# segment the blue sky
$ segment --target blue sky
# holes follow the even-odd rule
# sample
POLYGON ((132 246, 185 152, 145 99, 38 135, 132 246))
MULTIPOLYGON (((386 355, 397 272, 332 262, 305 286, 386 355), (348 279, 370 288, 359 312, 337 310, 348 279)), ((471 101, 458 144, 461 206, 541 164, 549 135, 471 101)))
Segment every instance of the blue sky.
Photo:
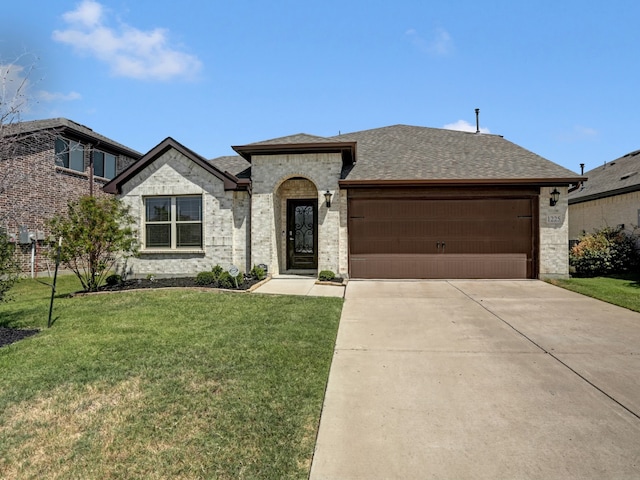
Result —
POLYGON ((640 147, 640 3, 635 0, 492 1, 358 0, 288 1, 121 0, 23 1, 4 4, 0 18, 0 66, 12 65, 11 76, 17 81, 28 74, 30 102, 22 117, 26 120, 64 116, 144 153, 169 135, 206 158, 232 154, 231 145, 240 145, 301 132, 326 136, 397 124, 445 128, 475 128, 475 108, 479 108, 482 130, 496 134, 577 172, 582 162, 588 170, 640 147))

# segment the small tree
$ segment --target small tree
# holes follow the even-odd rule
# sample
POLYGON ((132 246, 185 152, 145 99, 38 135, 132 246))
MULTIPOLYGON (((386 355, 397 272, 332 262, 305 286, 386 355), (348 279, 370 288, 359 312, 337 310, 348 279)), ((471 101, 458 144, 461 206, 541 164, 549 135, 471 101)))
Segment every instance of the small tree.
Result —
MULTIPOLYGON (((70 202, 67 216, 58 215, 51 220, 50 227, 55 239, 62 237, 61 262, 77 275, 85 291, 96 291, 110 271, 115 265, 119 258, 135 254, 137 250, 136 235, 132 228, 133 219, 129 213, 129 209, 114 197, 99 198, 86 196, 75 202, 70 202)), ((55 255, 55 248, 50 252, 55 255)))
POLYGON ((14 245, 9 242, 6 234, 0 228, 0 303, 8 300, 7 294, 10 289, 18 278, 18 267, 13 254, 14 245))

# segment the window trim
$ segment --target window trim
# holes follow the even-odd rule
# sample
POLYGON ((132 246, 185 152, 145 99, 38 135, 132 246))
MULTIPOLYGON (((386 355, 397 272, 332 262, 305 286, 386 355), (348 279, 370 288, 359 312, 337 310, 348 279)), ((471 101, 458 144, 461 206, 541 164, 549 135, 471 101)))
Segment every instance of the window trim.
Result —
POLYGON ((205 229, 204 220, 204 200, 202 194, 188 194, 184 195, 150 195, 142 197, 143 221, 143 226, 142 231, 144 236, 143 241, 143 247, 140 253, 164 253, 168 252, 187 253, 200 253, 204 252, 204 233, 205 229), (200 199, 200 221, 195 221, 191 220, 187 221, 183 221, 177 220, 177 198, 196 198, 200 199), (177 246, 177 232, 179 224, 200 224, 200 246, 187 246, 181 247, 177 246), (170 202, 169 221, 147 221, 147 200, 156 198, 169 199, 170 202), (170 246, 147 246, 147 225, 165 225, 170 224, 169 242, 170 246))

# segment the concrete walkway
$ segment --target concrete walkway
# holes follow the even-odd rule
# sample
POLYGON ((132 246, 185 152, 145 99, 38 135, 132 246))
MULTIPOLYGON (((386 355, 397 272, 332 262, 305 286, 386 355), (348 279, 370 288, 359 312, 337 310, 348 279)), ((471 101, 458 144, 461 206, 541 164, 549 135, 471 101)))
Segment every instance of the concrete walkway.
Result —
POLYGON ((640 479, 640 315, 537 281, 351 281, 348 285, 310 476, 311 480, 364 479, 640 479))
POLYGON ((295 295, 312 296, 322 296, 343 297, 345 293, 345 287, 337 285, 317 284, 315 277, 309 277, 293 275, 280 275, 270 279, 270 280, 254 290, 253 293, 270 294, 295 295))

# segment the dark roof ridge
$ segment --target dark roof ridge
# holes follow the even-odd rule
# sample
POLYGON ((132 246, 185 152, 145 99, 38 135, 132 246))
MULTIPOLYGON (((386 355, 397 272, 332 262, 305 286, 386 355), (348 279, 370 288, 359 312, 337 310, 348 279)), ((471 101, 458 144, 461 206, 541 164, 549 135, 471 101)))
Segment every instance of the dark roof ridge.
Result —
POLYGON ((445 132, 452 132, 452 134, 465 134, 477 136, 493 136, 495 137, 504 138, 503 135, 491 133, 478 132, 474 132, 434 127, 405 124, 394 124, 394 125, 379 127, 344 133, 327 138, 333 139, 346 136, 384 130, 390 130, 402 128, 418 129, 423 130, 431 130, 445 132))

